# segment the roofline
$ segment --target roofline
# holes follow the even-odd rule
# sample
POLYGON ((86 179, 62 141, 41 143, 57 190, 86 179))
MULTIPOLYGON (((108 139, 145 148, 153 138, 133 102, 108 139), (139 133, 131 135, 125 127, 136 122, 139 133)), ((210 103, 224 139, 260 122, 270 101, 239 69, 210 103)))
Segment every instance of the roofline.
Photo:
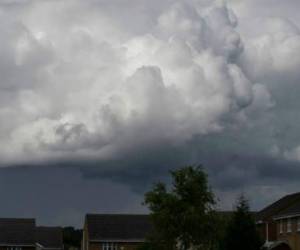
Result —
POLYGON ((145 242, 145 239, 126 239, 128 240, 124 239, 95 239, 93 240, 89 240, 89 242, 115 242, 125 243, 126 242, 131 243, 135 243, 135 242, 139 243, 141 242, 145 242))
POLYGON ((0 219, 7 219, 12 220, 10 219, 17 220, 36 220, 36 218, 30 217, 1 217, 0 219))
POLYGON ((88 216, 150 216, 150 214, 138 214, 122 213, 88 213, 84 215, 86 216, 85 217, 84 221, 87 222, 88 222, 87 219, 88 216))
POLYGON ((300 217, 300 213, 296 213, 294 214, 286 215, 274 216, 273 219, 276 220, 290 218, 296 217, 300 217))
POLYGON ((18 244, 4 243, 0 243, 0 246, 5 246, 12 247, 16 246, 21 247, 35 247, 36 246, 35 242, 34 244, 18 244))
POLYGON ((62 227, 58 226, 45 226, 41 225, 43 226, 40 225, 35 227, 38 229, 62 229, 62 227))
POLYGON ((135 213, 137 214, 127 213, 87 213, 86 216, 94 215, 95 216, 100 216, 98 215, 103 216, 148 216, 151 214, 143 214, 135 213))
MULTIPOLYGON (((151 215, 149 214, 137 214, 123 213, 125 214, 119 213, 113 213, 109 214, 107 213, 97 214, 87 213, 85 216, 85 223, 87 226, 87 232, 89 237, 90 233, 88 229, 89 228, 89 224, 87 218, 89 216, 139 216, 148 217, 151 215)), ((144 238, 140 239, 134 239, 136 238, 128 239, 119 239, 109 238, 105 239, 89 239, 88 242, 100 242, 98 243, 105 242, 118 242, 123 243, 121 242, 136 243, 134 242, 138 243, 145 242, 145 240, 144 238)))
MULTIPOLYGON (((296 193, 287 194, 278 199, 270 204, 266 206, 262 209, 259 212, 258 210, 258 214, 259 214, 273 206, 276 202, 277 203, 285 198, 297 195, 300 195, 300 192, 294 192, 296 193)), ((273 219, 277 216, 272 215, 270 216, 260 216, 261 218, 261 220, 265 221, 271 218, 272 219, 273 219)), ((287 209, 285 208, 289 206, 285 206, 284 208, 280 209, 280 211, 279 212, 285 209, 287 209)), ((299 198, 295 200, 297 201, 296 202, 300 200, 300 198, 299 198)), ((294 201, 293 203, 295 203, 294 201)))

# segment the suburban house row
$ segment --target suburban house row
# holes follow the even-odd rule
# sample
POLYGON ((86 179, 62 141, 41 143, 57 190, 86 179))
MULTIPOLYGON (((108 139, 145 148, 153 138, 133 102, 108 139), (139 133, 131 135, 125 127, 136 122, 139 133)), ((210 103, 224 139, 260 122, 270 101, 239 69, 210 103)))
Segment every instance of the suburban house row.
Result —
MULTIPOLYGON (((90 214, 85 216, 85 222, 82 235, 82 249, 97 250, 128 250, 135 249, 144 241, 146 236, 151 229, 151 224, 148 215, 105 215, 90 214)), ((64 250, 62 227, 44 227, 36 226, 36 219, 0 218, 0 250, 64 250)))
POLYGON ((37 227, 36 224, 35 219, 20 219, 4 218, 0 218, 0 250, 63 250, 62 229, 58 227, 37 227))
MULTIPOLYGON (((146 236, 151 229, 151 224, 148 215, 121 215, 90 214, 86 215, 83 231, 82 250, 135 250, 144 241, 146 236)), ((300 250, 300 193, 294 193, 286 196, 271 204, 260 211, 254 214, 258 231, 264 241, 264 249, 273 250, 300 250)), ((220 212, 225 216, 230 216, 230 212, 220 212)))
MULTIPOLYGON (((82 234, 81 250, 135 250, 145 241, 146 237, 151 230, 152 226, 148 215, 118 214, 86 214, 82 234)), ((295 193, 284 197, 256 213, 255 216, 257 227, 265 243, 264 244, 265 249, 276 250, 300 250, 300 193, 295 193)), ((37 227, 34 219, 0 219, 0 250, 63 250, 62 229, 57 227, 37 227)))

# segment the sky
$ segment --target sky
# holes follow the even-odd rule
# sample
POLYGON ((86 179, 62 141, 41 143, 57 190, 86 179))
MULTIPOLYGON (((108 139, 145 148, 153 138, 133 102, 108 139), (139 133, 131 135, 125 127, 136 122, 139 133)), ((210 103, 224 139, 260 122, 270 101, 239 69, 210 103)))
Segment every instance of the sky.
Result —
POLYGON ((231 210, 237 196, 242 192, 248 197, 253 210, 258 210, 286 194, 300 191, 300 70, 300 18, 298 14, 300 1, 296 0, 117 0, 0 0, 0 197, 3 202, 0 208, 0 217, 36 217, 38 224, 82 226, 85 213, 148 213, 147 208, 142 205, 143 195, 157 181, 170 182, 169 171, 186 165, 203 165, 218 201, 218 209, 231 210))

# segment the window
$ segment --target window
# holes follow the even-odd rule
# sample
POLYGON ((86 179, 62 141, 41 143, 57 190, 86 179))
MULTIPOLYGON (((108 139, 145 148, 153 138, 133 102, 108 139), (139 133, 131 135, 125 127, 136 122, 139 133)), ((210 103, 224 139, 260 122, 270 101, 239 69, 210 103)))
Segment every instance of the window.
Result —
POLYGON ((7 250, 22 250, 22 247, 16 247, 10 246, 12 247, 7 247, 7 250))
POLYGON ((292 222, 290 218, 287 220, 287 232, 292 232, 292 222))
POLYGON ((283 232, 283 220, 280 220, 279 227, 279 233, 282 234, 283 232))
POLYGON ((111 242, 104 242, 106 243, 102 243, 102 250, 118 250, 118 246, 117 243, 111 242))
POLYGON ((298 218, 297 219, 297 231, 300 231, 300 217, 298 218))

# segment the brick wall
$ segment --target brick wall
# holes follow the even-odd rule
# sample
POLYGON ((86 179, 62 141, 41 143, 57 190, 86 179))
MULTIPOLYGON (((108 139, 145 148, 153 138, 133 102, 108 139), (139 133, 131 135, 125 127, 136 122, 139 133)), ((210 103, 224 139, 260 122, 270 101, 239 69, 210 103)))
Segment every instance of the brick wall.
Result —
POLYGON ((281 220, 283 224, 283 231, 284 232, 280 233, 280 220, 277 221, 277 234, 278 240, 284 241, 288 243, 292 250, 300 250, 300 231, 297 230, 297 218, 292 218, 291 221, 292 229, 291 227, 291 232, 287 232, 287 219, 285 219, 281 220))

